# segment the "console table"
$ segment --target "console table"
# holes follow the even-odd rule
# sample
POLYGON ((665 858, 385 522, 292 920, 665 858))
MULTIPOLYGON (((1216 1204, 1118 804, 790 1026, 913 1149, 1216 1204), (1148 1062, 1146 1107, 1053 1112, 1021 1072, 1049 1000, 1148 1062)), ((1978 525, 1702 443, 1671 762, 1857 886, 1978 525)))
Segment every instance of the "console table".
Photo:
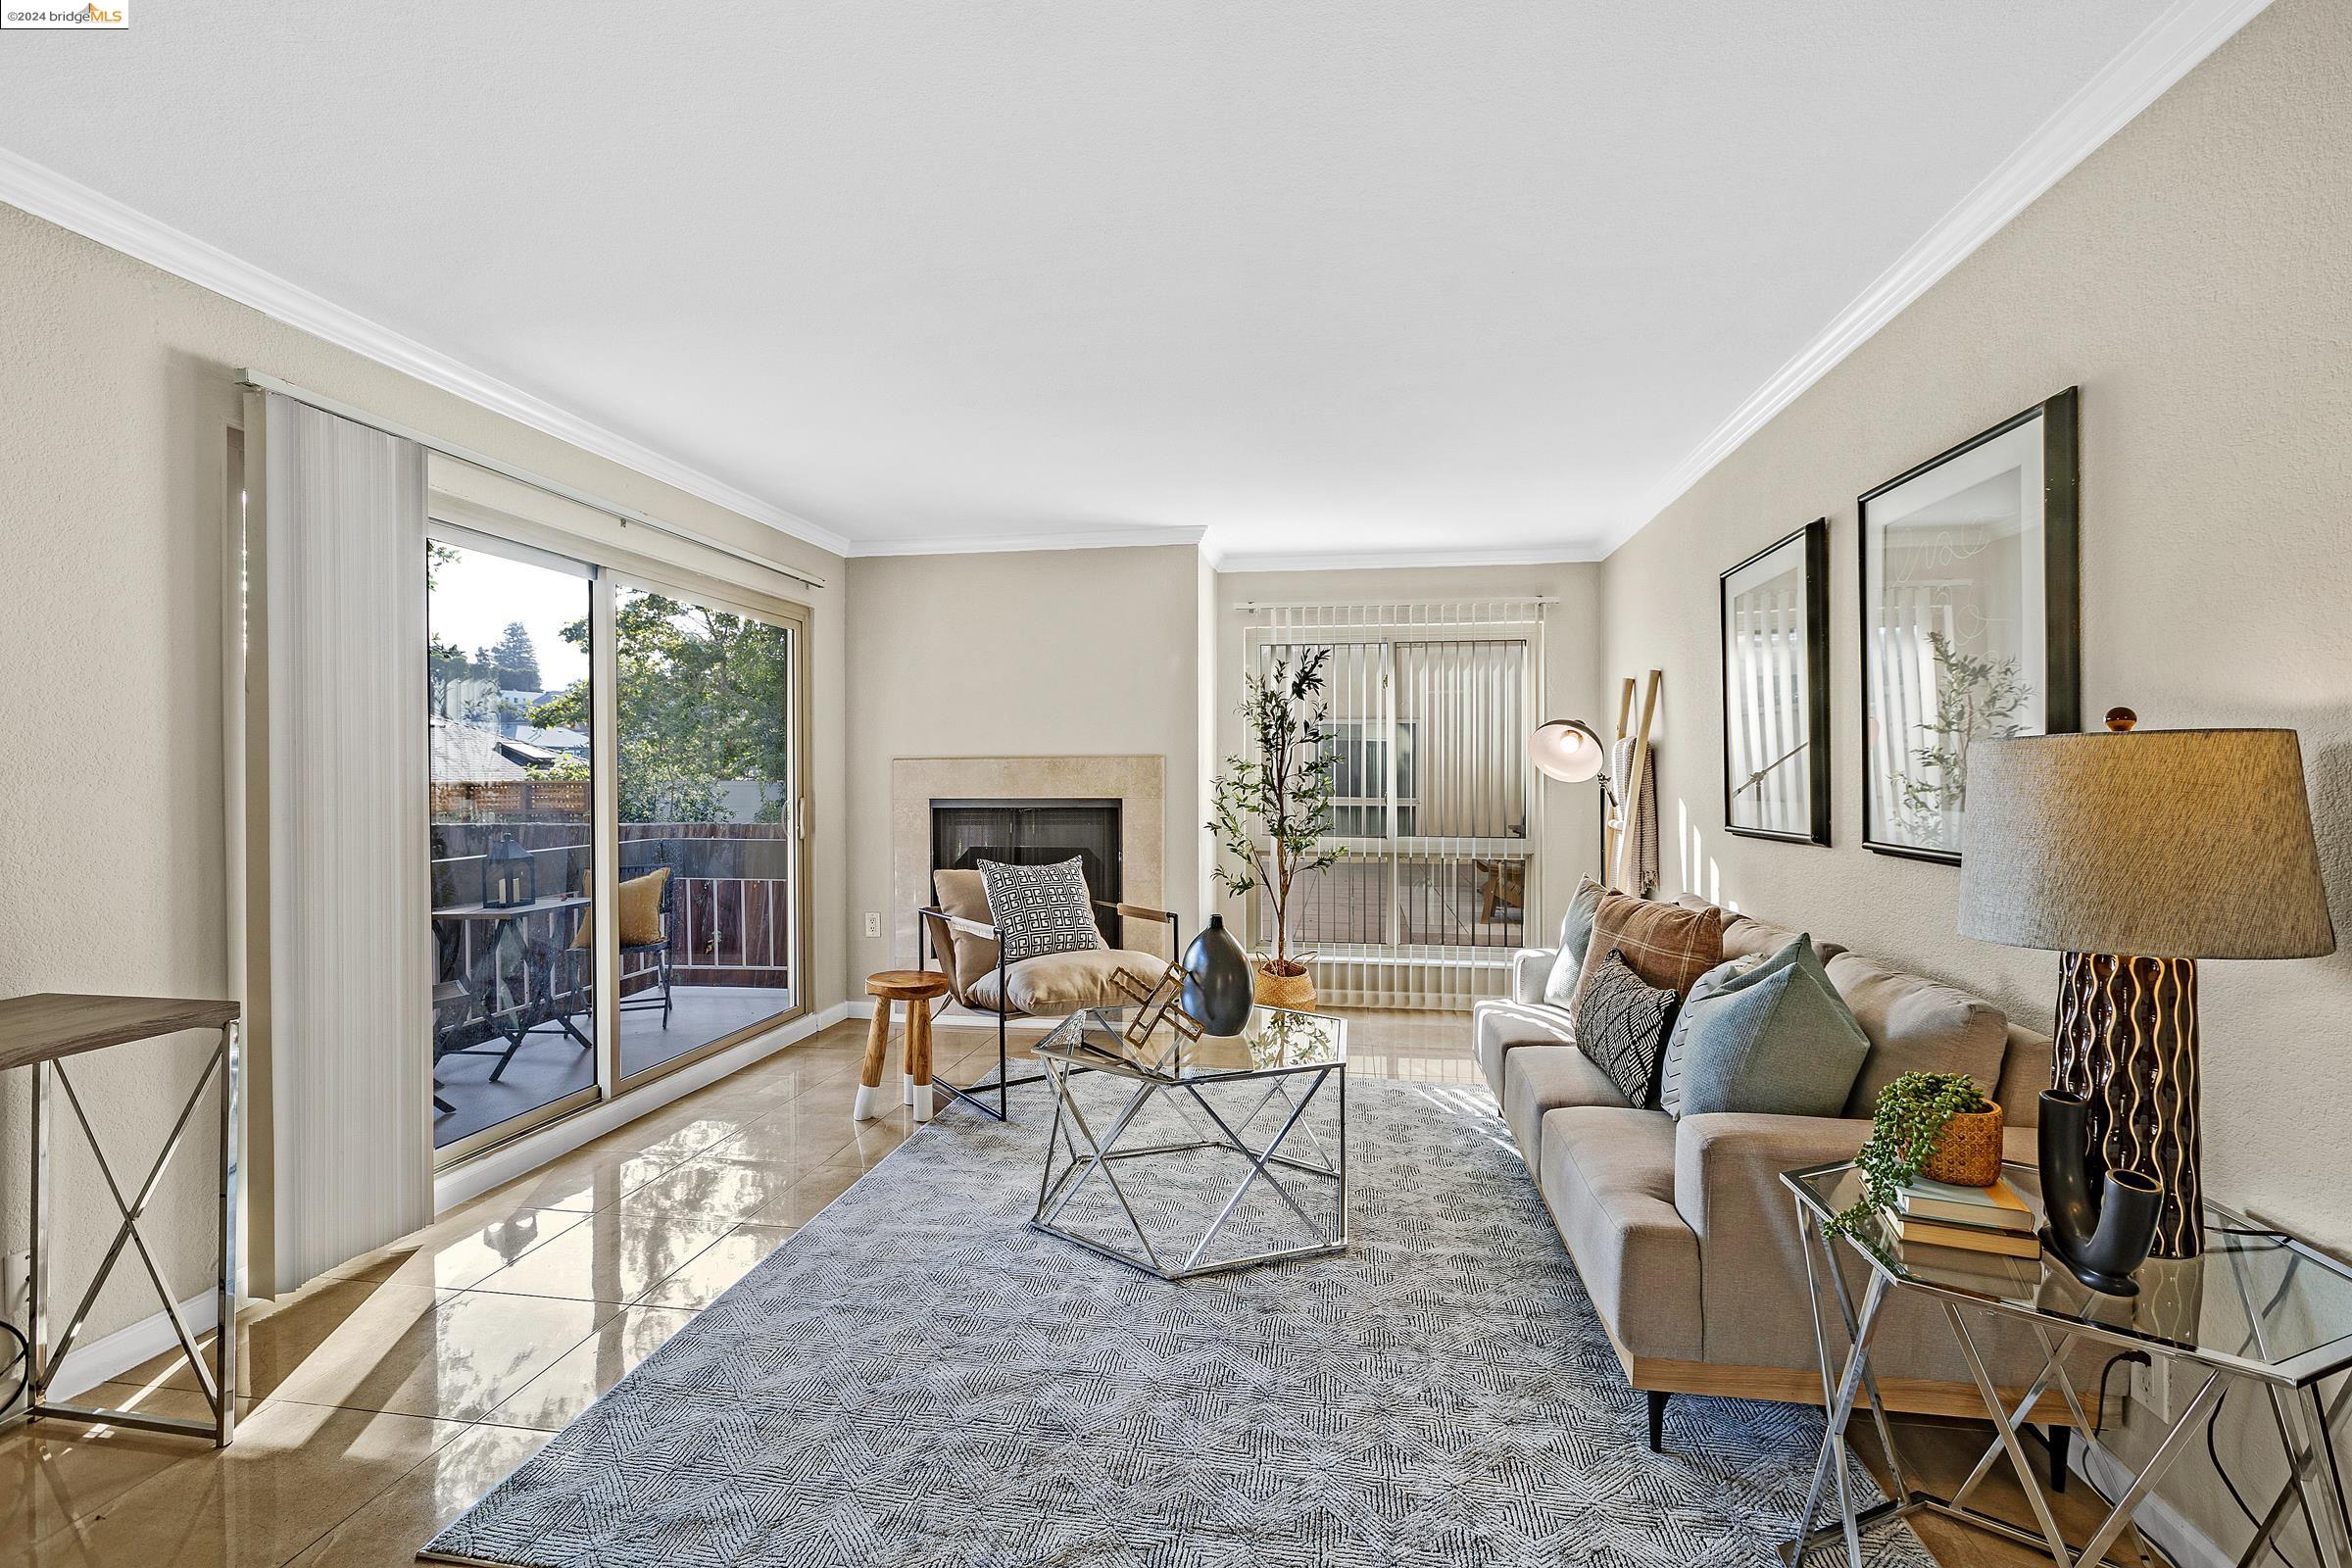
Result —
POLYGON ((0 1069, 32 1069, 30 1294, 24 1419, 49 1418, 208 1438, 220 1447, 230 1444, 234 1429, 235 1314, 239 1291, 236 1203, 240 1162, 239 1118, 242 1062, 238 1006, 234 1002, 91 995, 42 994, 0 1000, 0 1069), (88 1313, 126 1249, 136 1252, 213 1412, 212 1421, 202 1421, 59 1402, 48 1397, 50 1382, 84 1326, 88 1313), (136 1190, 126 1195, 67 1069, 67 1058, 106 1048, 199 1029, 219 1031, 219 1044, 136 1190), (214 1366, 209 1367, 139 1225, 215 1077, 220 1080, 218 1170, 220 1234, 214 1366), (60 1094, 95 1158, 119 1218, 110 1246, 74 1308, 52 1342, 48 1309, 54 1226, 51 1161, 56 1108, 60 1094))

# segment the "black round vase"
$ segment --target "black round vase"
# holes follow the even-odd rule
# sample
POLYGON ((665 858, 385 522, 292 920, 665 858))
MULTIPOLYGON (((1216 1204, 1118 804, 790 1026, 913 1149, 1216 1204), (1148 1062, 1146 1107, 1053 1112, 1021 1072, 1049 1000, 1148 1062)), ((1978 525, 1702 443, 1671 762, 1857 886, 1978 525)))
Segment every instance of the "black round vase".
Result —
POLYGON ((1253 980, 1242 946, 1225 927, 1221 915, 1213 915, 1186 951, 1183 965, 1186 975, 1179 1004, 1212 1035, 1237 1035, 1246 1025, 1253 1004, 1253 980))

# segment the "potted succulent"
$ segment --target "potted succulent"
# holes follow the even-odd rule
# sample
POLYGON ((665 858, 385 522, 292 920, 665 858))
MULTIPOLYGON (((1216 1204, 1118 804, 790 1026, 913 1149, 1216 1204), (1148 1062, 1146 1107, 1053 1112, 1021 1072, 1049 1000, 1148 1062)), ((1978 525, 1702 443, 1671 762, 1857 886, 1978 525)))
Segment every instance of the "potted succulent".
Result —
POLYGON ((1272 919, 1267 952, 1256 960, 1255 997, 1263 1004, 1290 1007, 1311 1007, 1315 996, 1306 955, 1295 954, 1290 943, 1298 879, 1327 868, 1345 854, 1345 848, 1324 843, 1330 831, 1338 754, 1327 746, 1329 711, 1323 671, 1333 650, 1322 646, 1277 655, 1266 668, 1250 676, 1241 711, 1252 743, 1250 754, 1229 756, 1213 786, 1210 829, 1216 844, 1215 881, 1230 895, 1241 898, 1263 886, 1272 919))
POLYGON ((2003 1121, 2001 1107, 1984 1096, 1973 1079, 1960 1073, 1910 1072, 1900 1075, 1882 1090, 1875 1103, 1872 1131, 1853 1161, 1865 1187, 1862 1200, 1830 1221, 1832 1232, 1856 1236, 1874 1213, 1893 1209, 1899 1189, 1920 1178, 1962 1186, 1988 1186, 1999 1179, 2003 1121))

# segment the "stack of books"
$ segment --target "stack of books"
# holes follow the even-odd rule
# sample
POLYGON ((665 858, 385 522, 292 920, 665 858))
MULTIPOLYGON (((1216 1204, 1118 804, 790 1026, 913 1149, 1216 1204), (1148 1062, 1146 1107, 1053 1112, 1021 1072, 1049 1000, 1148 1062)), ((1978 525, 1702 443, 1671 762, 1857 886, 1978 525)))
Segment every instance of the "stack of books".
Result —
POLYGON ((2022 1273, 1997 1261, 2011 1256, 2031 1261, 2041 1256, 2041 1239, 2034 1234, 2040 1218, 2005 1180, 1988 1187, 1954 1187, 1950 1184, 1917 1180, 1895 1193, 1895 1212, 1886 1217, 1905 1249, 1905 1262, 1957 1272, 1980 1272, 1992 1281, 2008 1281, 2022 1273))

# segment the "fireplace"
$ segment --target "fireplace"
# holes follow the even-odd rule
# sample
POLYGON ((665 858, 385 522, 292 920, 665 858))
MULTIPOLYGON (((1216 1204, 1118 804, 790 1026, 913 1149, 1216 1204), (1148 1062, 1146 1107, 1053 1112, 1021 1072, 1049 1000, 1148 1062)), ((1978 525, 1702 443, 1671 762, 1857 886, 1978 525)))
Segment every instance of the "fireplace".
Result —
MULTIPOLYGON (((1011 864, 1044 864, 1079 858, 1092 898, 1116 904, 1123 896, 1121 801, 1114 799, 934 799, 930 803, 931 869, 972 869, 981 858, 1011 864)), ((1095 916, 1108 946, 1121 945, 1117 915, 1098 907, 1095 916)))

